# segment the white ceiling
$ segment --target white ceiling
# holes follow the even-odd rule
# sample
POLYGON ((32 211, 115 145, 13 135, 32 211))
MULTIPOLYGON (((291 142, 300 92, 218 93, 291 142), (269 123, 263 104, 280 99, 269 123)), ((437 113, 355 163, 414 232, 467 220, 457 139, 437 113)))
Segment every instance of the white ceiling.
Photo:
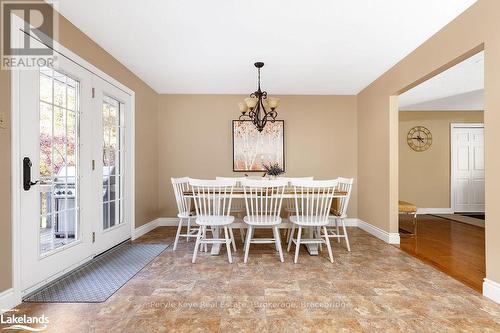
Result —
POLYGON ((404 111, 409 110, 415 111, 422 110, 430 111, 463 110, 484 110, 484 51, 477 54, 417 86, 399 96, 399 100, 400 110, 404 111))
POLYGON ((477 0, 348 0, 255 0, 249 1, 227 0, 144 0, 59 0, 59 9, 62 14, 159 93, 246 93, 255 90, 256 74, 252 63, 263 60, 266 64, 263 70, 263 88, 274 94, 356 94, 465 10, 477 0))

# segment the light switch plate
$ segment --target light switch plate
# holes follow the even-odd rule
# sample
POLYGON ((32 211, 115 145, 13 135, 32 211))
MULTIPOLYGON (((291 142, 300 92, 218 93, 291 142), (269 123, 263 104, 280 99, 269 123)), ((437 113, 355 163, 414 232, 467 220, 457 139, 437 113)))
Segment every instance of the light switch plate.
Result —
POLYGON ((7 126, 6 121, 5 113, 4 112, 0 112, 0 129, 6 129, 7 126))

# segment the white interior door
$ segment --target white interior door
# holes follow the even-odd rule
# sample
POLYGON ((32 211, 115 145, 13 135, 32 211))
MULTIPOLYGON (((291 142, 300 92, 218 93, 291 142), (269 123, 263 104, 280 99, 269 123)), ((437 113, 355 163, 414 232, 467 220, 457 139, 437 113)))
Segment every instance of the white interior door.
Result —
POLYGON ((485 181, 484 158, 484 128, 481 124, 474 127, 468 127, 464 126, 452 126, 452 203, 452 207, 455 212, 485 212, 485 181))
POLYGON ((91 177, 90 159, 92 154, 90 142, 91 138, 92 118, 90 99, 92 77, 90 73, 67 59, 62 57, 55 68, 47 68, 19 71, 19 102, 21 133, 18 133, 20 142, 20 151, 23 162, 23 181, 20 201, 21 209, 21 280, 22 290, 29 290, 90 258, 92 254, 91 241, 92 226, 89 205, 92 189, 88 181, 91 177))

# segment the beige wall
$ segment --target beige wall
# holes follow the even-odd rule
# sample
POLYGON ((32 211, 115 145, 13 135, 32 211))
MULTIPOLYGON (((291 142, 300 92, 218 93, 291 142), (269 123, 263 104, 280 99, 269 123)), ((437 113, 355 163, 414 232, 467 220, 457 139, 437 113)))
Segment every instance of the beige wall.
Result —
POLYGON ((500 283, 500 243, 498 239, 500 232, 500 206, 498 202, 500 198, 500 156, 496 151, 500 137, 500 76, 500 36, 497 29, 500 21, 500 0, 479 0, 478 2, 362 91, 358 96, 358 156, 359 202, 358 211, 359 217, 389 232, 397 232, 398 218, 397 211, 398 189, 398 133, 397 98, 391 100, 390 96, 397 95, 438 73, 450 67, 483 48, 485 49, 485 107, 486 191, 486 277, 500 283))
MULTIPOLYGON (((136 187, 135 224, 139 226, 158 217, 158 184, 157 180, 158 168, 158 162, 157 149, 158 145, 156 119, 157 121, 158 94, 131 72, 63 17, 61 15, 60 20, 59 40, 61 44, 94 65, 131 89, 135 91, 136 105, 136 175, 135 179, 136 187)), ((10 128, 0 130, 0 179, 0 250, 2 254, 0 258, 0 292, 12 286, 11 275, 11 256, 10 189, 10 128)), ((0 70, 0 111, 10 115, 10 76, 8 71, 0 70)))
MULTIPOLYGON (((244 174, 232 172, 232 151, 231 120, 238 116, 237 103, 247 96, 239 95, 161 95, 158 123, 159 129, 159 181, 160 187, 159 200, 161 217, 175 217, 177 212, 169 178, 184 176, 210 178, 244 174)), ((324 179, 342 176, 356 178, 357 166, 356 98, 352 96, 281 96, 279 119, 285 119, 285 159, 287 176, 314 176, 320 179, 324 179)), ((350 216, 357 217, 357 190, 355 186, 350 207, 350 216)))
POLYGON ((450 208, 450 159, 451 155, 450 136, 450 123, 483 123, 483 111, 454 112, 450 111, 429 112, 425 111, 399 112, 399 199, 415 203, 419 208, 450 208), (407 133, 413 126, 424 126, 429 129, 432 134, 433 140, 431 147, 426 152, 416 152, 407 145, 407 133))

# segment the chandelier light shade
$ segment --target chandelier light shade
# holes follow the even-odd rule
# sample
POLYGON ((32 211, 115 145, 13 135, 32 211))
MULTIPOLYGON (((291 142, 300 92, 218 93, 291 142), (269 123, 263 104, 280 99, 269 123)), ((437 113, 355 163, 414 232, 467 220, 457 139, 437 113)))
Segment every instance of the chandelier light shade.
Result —
POLYGON ((269 97, 267 92, 261 90, 260 73, 264 63, 262 62, 257 62, 254 64, 258 71, 258 89, 248 97, 244 99, 244 102, 237 103, 241 114, 238 120, 250 120, 256 127, 259 132, 262 132, 268 121, 274 122, 278 115, 276 110, 279 105, 280 99, 276 97, 269 97))

